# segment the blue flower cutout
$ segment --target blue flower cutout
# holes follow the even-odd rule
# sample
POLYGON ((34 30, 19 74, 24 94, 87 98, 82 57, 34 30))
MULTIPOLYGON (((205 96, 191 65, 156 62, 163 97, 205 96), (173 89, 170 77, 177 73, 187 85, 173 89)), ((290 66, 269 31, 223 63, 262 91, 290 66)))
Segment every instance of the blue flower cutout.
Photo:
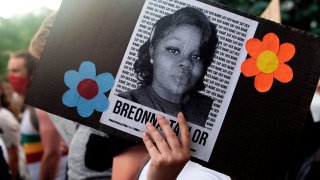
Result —
POLYGON ((85 118, 90 116, 95 111, 102 112, 106 110, 109 106, 109 102, 107 98, 104 93, 108 91, 113 87, 114 83, 114 76, 110 73, 103 73, 97 76, 96 75, 96 69, 95 64, 89 61, 85 61, 81 63, 81 64, 78 72, 74 70, 70 70, 64 73, 64 82, 70 89, 63 94, 62 99, 63 104, 69 107, 77 107, 77 110, 80 116, 85 118))

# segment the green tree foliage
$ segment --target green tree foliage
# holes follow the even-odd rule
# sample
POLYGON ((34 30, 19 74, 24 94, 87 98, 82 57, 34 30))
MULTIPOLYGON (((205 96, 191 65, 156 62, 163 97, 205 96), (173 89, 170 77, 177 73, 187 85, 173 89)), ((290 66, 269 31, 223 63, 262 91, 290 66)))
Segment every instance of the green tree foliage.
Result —
POLYGON ((289 1, 284 1, 282 4, 282 19, 284 24, 292 26, 315 34, 320 35, 320 0, 307 0, 309 1, 303 0, 293 0, 289 1))
MULTIPOLYGON (((315 34, 320 35, 320 0, 280 0, 281 4, 281 12, 282 24, 288 25, 296 28, 310 32, 315 34)), ((259 16, 268 5, 271 0, 208 0, 211 1, 215 1, 248 13, 253 14, 259 16)))
MULTIPOLYGON (((232 7, 241 11, 249 13, 255 15, 259 16, 268 5, 270 1, 268 0, 217 0, 214 2, 218 2, 225 5, 232 7)), ((215 0, 211 0, 209 1, 213 1, 215 0)))
POLYGON ((21 50, 27 50, 32 37, 35 34, 41 23, 48 14, 52 11, 47 9, 43 9, 36 13, 32 13, 26 14, 22 16, 17 16, 7 19, 0 17, 0 75, 6 74, 6 69, 8 57, 10 53, 21 50))

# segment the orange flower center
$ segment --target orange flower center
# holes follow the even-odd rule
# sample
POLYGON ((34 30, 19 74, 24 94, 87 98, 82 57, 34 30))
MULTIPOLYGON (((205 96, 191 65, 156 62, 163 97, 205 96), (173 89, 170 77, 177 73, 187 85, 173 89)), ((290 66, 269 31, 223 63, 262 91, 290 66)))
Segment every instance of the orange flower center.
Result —
POLYGON ((264 73, 270 73, 274 72, 277 68, 279 63, 277 55, 273 52, 268 50, 266 50, 259 54, 259 55, 257 59, 257 63, 256 64, 259 70, 264 73))

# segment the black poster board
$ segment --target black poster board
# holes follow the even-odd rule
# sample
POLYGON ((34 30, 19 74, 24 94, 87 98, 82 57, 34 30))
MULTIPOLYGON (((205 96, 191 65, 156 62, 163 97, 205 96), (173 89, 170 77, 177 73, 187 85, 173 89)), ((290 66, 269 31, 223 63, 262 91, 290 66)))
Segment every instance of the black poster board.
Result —
MULTIPOLYGON (((265 34, 272 32, 278 35, 280 42, 289 42, 295 45, 296 52, 292 60, 287 63, 293 70, 294 76, 291 82, 284 84, 274 81, 272 87, 268 92, 260 93, 254 88, 253 79, 240 75, 212 152, 208 163, 197 158, 191 159, 210 168, 241 179, 284 179, 288 167, 298 138, 303 126, 319 76, 320 61, 319 54, 320 42, 319 37, 293 28, 282 25, 229 8, 219 4, 202 1, 208 4, 253 20, 258 21, 258 26, 253 37, 262 40, 265 34)), ((82 0, 67 0, 62 3, 47 44, 41 58, 41 62, 27 94, 26 103, 49 112, 97 129, 136 141, 141 139, 100 123, 101 112, 94 111, 90 117, 81 117, 78 113, 76 108, 67 107, 62 103, 61 98, 68 89, 64 82, 64 73, 69 70, 78 70, 81 63, 88 60, 95 63, 97 75, 109 71, 115 78, 138 19, 144 4, 144 0, 124 0, 120 1, 114 0, 105 1, 97 0, 88 1, 82 0)), ((108 91, 105 95, 110 96, 108 91)))

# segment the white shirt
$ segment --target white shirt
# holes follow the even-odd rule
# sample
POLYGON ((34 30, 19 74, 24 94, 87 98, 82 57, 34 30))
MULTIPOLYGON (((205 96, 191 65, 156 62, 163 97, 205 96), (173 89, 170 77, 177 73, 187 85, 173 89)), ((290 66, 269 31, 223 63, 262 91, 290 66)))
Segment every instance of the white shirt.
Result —
POLYGON ((319 93, 315 92, 310 108, 313 119, 315 123, 320 121, 320 97, 319 93))
MULTIPOLYGON (((228 176, 219 172, 206 168, 197 163, 191 162, 193 161, 188 161, 188 162, 183 169, 177 178, 177 180, 196 180, 194 179, 201 180, 230 180, 232 179, 228 176)), ((139 179, 137 180, 146 180, 147 178, 147 172, 150 165, 150 160, 144 167, 140 174, 139 179)))
POLYGON ((18 122, 14 116, 11 112, 4 108, 0 108, 0 127, 3 131, 3 133, 2 138, 7 148, 9 148, 14 145, 14 146, 18 146, 20 143, 20 126, 18 122))
POLYGON ((6 162, 8 163, 8 154, 7 149, 4 142, 3 141, 1 137, 0 138, 0 146, 2 150, 3 154, 3 156, 6 162))

